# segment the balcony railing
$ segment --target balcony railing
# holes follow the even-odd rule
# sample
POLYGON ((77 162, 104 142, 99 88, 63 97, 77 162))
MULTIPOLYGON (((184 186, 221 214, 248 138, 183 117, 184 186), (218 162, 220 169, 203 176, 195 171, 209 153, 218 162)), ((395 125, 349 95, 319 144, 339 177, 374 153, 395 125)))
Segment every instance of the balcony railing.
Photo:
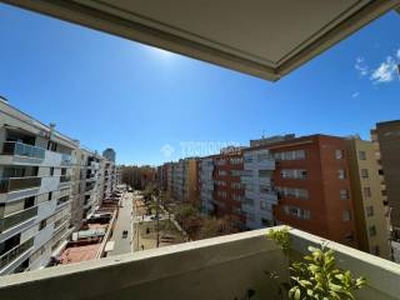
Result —
POLYGON ((0 179, 0 193, 5 193, 15 191, 32 188, 39 187, 40 187, 41 183, 41 178, 39 177, 16 177, 12 178, 8 178, 0 179))
POLYGON ((0 233, 19 224, 36 216, 38 211, 37 207, 33 207, 25 210, 18 213, 15 213, 9 216, 3 217, 5 218, 0 219, 0 233))
POLYGON ((61 156, 61 165, 65 166, 66 165, 72 165, 72 156, 68 154, 62 153, 61 156))
MULTIPOLYGON (((193 300, 208 299, 278 299, 276 281, 265 274, 276 272, 281 282, 287 278, 288 262, 278 245, 265 237, 268 230, 264 229, 155 249, 90 261, 79 264, 59 266, 25 274, 18 274, 2 277, 0 281, 0 299, 24 300, 28 299, 120 299, 145 299, 149 300, 170 299, 179 300, 189 299, 193 300), (248 298, 249 291, 254 291, 254 297, 248 298)), ((357 276, 366 276, 368 282, 367 286, 356 293, 356 300, 399 299, 400 265, 321 238, 298 230, 290 230, 291 249, 294 256, 303 256, 307 251, 308 246, 325 242, 335 253, 339 267, 351 271, 357 276)))
POLYGON ((45 155, 45 149, 31 145, 22 143, 20 142, 5 142, 3 146, 3 154, 8 155, 14 155, 30 157, 35 158, 44 159, 45 155))
POLYGON ((0 257, 0 270, 2 269, 9 264, 19 257, 33 246, 34 242, 34 238, 32 238, 12 249, 0 257))

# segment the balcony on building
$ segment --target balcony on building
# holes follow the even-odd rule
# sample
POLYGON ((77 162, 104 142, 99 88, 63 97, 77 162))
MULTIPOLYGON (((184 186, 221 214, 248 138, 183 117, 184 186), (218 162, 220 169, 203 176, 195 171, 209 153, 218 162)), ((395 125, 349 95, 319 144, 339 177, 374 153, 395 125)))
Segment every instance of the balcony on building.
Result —
MULTIPOLYGON (((53 267, 25 274, 18 274, 2 277, 0 284, 0 298, 17 300, 29 298, 34 299, 104 299, 166 299, 190 299, 278 299, 276 284, 266 273, 274 272, 284 281, 287 275, 288 261, 277 244, 266 238, 267 228, 248 232, 144 251, 70 265, 53 267), (255 295, 251 298, 247 298, 251 294, 255 295)), ((356 299, 398 299, 398 283, 400 279, 400 266, 388 261, 330 241, 325 241, 319 237, 298 230, 292 229, 290 233, 291 249, 297 258, 306 254, 308 246, 325 242, 334 250, 339 267, 350 270, 354 275, 367 277, 368 285, 356 293, 356 299)))
POLYGON ((69 175, 63 175, 61 176, 60 177, 60 183, 66 183, 71 181, 71 176, 69 175))
POLYGON ((32 133, 22 129, 10 126, 6 126, 5 139, 2 148, 1 155, 12 156, 19 162, 26 162, 28 158, 30 163, 31 162, 40 164, 43 163, 59 164, 63 166, 69 166, 73 163, 71 154, 67 152, 71 151, 71 149, 65 147, 61 147, 61 151, 56 151, 58 148, 56 143, 50 142, 45 138, 40 138, 32 133))
POLYGON ((41 178, 34 176, 36 177, 22 177, 4 178, 0 179, 0 193, 7 193, 21 190, 35 188, 39 188, 41 184, 41 178))
POLYGON ((27 258, 26 255, 33 249, 34 241, 34 237, 24 241, 20 241, 22 240, 21 234, 18 234, 0 243, 1 247, 0 248, 0 274, 4 274, 8 269, 17 267, 21 262, 21 260, 25 260, 27 258))
POLYGON ((37 216, 38 211, 38 207, 32 207, 27 209, 26 209, 12 214, 1 218, 0 221, 0 233, 4 232, 13 227, 37 216))
POLYGON ((61 153, 61 166, 71 166, 73 163, 72 156, 69 154, 65 153, 61 153))
POLYGON ((4 142, 2 155, 24 156, 27 157, 40 159, 44 159, 45 155, 45 149, 31 145, 27 144, 25 144, 22 142, 10 141, 4 142))
POLYGON ((3 145, 2 151, 2 155, 20 156, 39 159, 44 159, 45 153, 45 149, 35 146, 36 140, 36 136, 28 131, 16 127, 8 126, 5 132, 5 139, 3 145))
POLYGON ((88 192, 94 189, 95 185, 95 183, 93 182, 89 182, 91 183, 87 183, 85 187, 85 192, 88 192))

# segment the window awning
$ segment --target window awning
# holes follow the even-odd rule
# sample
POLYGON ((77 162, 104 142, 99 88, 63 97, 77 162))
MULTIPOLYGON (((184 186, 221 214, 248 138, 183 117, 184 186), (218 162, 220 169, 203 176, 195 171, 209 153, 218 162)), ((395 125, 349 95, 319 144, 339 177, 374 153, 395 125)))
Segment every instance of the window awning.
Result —
POLYGON ((221 0, 77 0, 64 1, 43 0, 5 0, 5 2, 123 37, 249 74, 270 80, 277 80, 332 46, 386 12, 400 5, 400 0, 334 0, 330 1, 312 0, 261 0, 243 1, 221 0))

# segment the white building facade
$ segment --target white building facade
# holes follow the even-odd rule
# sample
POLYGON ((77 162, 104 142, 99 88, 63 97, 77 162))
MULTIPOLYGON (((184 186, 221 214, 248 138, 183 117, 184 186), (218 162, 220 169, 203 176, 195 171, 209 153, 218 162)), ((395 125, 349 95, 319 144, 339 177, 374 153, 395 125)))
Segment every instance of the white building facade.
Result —
POLYGON ((54 125, 47 126, 8 104, 6 100, 0 99, 0 275, 43 268, 52 262, 52 258, 56 257, 66 244, 73 231, 79 230, 83 220, 95 211, 105 197, 111 197, 116 183, 115 164, 107 160, 96 152, 91 151, 80 148, 79 142, 63 135, 54 130, 54 125))

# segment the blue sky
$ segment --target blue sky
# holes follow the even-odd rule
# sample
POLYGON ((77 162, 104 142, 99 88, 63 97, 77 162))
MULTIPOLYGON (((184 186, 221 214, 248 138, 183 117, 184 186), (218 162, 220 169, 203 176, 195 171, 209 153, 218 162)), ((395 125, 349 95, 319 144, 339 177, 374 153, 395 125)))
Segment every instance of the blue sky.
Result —
POLYGON ((100 151, 110 146, 116 150, 118 163, 157 164, 189 154, 206 154, 230 143, 247 145, 250 139, 266 135, 293 133, 300 135, 319 133, 338 135, 360 134, 364 138, 369 139, 369 130, 378 121, 400 119, 400 80, 394 69, 400 58, 400 15, 391 12, 276 83, 270 82, 157 49, 5 5, 0 4, 0 94, 8 98, 11 104, 45 123, 56 122, 58 130, 81 141, 83 145, 100 151))

